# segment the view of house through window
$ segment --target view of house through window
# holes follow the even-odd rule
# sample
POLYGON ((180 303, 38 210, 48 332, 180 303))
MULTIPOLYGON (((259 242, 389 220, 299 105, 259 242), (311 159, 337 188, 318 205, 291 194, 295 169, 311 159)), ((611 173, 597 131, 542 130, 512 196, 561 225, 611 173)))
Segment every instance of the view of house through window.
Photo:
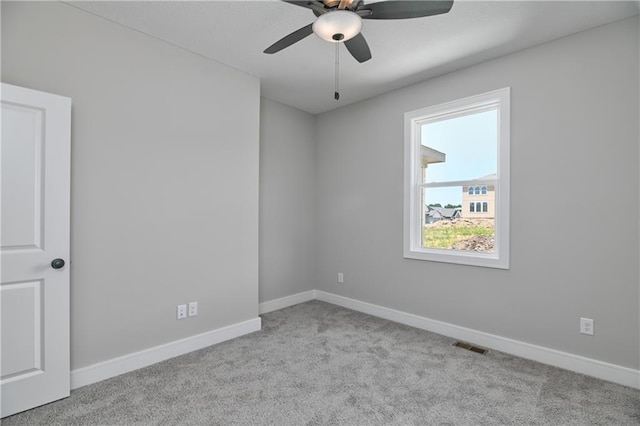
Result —
POLYGON ((498 132, 498 119, 497 108, 444 119, 431 121, 421 125, 422 175, 422 247, 430 249, 443 249, 493 253, 495 244, 495 186, 497 174, 498 132))
POLYGON ((509 269, 510 119, 510 88, 504 88, 405 113, 405 177, 403 258, 509 269))

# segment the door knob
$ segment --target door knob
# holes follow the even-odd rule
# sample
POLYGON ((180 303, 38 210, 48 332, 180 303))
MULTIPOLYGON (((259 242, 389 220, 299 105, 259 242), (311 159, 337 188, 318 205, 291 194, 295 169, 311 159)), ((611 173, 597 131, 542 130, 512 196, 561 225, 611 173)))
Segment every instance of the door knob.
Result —
POLYGON ((52 269, 60 269, 64 267, 65 263, 66 262, 62 259, 59 258, 55 259, 51 262, 52 269))

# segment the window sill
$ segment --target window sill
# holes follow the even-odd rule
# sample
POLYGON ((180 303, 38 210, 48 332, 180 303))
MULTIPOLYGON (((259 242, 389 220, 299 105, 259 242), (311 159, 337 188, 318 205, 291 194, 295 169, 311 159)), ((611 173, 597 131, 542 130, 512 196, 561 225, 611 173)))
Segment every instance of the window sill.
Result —
POLYGON ((406 259, 429 261, 484 267, 509 270, 509 259, 505 256, 500 257, 497 253, 490 254, 486 253, 470 252, 458 250, 421 249, 406 249, 403 256, 406 259))

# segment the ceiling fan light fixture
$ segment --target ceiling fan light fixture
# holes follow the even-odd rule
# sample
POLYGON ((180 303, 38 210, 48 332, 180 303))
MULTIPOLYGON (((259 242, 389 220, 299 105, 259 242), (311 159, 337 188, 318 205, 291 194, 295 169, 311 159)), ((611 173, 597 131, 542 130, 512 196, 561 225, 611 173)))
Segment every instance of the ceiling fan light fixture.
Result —
POLYGON ((362 20, 360 16, 353 12, 345 10, 335 10, 319 16, 313 24, 313 31, 317 36, 326 41, 335 43, 347 41, 359 34, 362 27, 362 20))

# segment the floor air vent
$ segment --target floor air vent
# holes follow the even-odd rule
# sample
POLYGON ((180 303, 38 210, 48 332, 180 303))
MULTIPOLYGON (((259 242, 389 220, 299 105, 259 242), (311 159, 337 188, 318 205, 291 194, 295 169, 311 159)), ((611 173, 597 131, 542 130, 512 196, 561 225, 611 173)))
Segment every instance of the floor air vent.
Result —
POLYGON ((468 343, 458 341, 453 344, 453 345, 461 348, 481 354, 485 354, 489 351, 487 349, 481 348, 468 343))

